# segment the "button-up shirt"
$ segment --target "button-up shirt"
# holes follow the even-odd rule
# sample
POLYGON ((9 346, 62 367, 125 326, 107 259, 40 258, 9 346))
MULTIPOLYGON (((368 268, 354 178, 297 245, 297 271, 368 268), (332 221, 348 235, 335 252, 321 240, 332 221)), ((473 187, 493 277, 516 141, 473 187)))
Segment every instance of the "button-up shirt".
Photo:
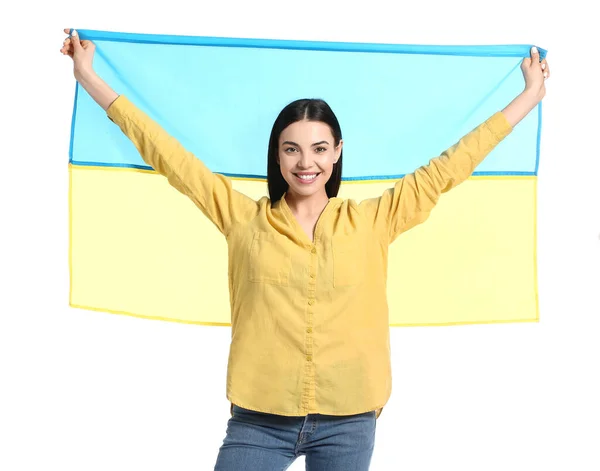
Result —
POLYGON ((193 202, 226 238, 228 246, 228 269, 232 334, 228 364, 226 394, 231 403, 252 410, 289 416, 300 416, 308 414, 350 415, 376 410, 378 418, 390 396, 392 387, 388 309, 386 291, 388 246, 403 232, 425 221, 441 195, 467 179, 475 168, 513 128, 500 110, 426 165, 396 181, 381 195, 360 201, 331 198, 317 221, 313 240, 309 239, 283 198, 273 204, 267 196, 255 200, 233 189, 229 178, 209 170, 207 166, 126 97, 121 95, 108 108, 107 115, 135 145, 144 161, 193 202))

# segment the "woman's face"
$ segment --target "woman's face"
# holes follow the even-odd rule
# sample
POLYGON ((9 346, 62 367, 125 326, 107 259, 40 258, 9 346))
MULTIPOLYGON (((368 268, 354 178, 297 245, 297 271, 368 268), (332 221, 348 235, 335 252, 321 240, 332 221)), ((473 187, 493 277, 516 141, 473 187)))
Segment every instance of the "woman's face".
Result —
POLYGON ((330 127, 323 122, 303 120, 290 125, 282 131, 279 140, 278 162, 282 175, 289 186, 288 193, 298 196, 305 197, 325 191, 325 185, 331 176, 334 164, 340 158, 343 142, 342 140, 335 148, 334 139, 330 127))

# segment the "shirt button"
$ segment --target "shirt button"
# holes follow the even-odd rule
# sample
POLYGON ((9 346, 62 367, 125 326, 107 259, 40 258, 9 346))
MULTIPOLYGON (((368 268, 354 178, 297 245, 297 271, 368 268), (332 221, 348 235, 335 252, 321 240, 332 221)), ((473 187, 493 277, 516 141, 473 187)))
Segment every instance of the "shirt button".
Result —
POLYGON ((317 254, 315 253, 317 252, 316 247, 313 247, 311 250, 312 255, 313 254, 317 254))
POLYGON ((312 357, 311 355, 307 355, 306 359, 309 363, 310 362, 312 361, 312 357))
POLYGON ((311 279, 314 279, 315 278, 315 274, 313 273, 311 273, 310 276, 311 279))
POLYGON ((311 307, 314 303, 314 299, 313 301, 312 299, 308 301, 308 303, 311 307))
POLYGON ((308 327, 306 330, 306 332, 310 334, 310 333, 314 332, 313 331, 312 327, 308 327))

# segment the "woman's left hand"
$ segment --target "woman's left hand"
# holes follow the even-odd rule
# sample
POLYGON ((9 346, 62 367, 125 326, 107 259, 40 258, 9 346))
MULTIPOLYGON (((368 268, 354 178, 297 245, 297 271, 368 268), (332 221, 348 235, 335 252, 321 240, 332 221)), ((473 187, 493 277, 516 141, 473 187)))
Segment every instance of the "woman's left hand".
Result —
POLYGON ((546 92, 545 85, 545 80, 550 77, 550 70, 546 59, 540 60, 539 52, 535 46, 533 46, 530 52, 531 57, 522 59, 521 68, 525 81, 525 91, 531 94, 541 101, 546 92))

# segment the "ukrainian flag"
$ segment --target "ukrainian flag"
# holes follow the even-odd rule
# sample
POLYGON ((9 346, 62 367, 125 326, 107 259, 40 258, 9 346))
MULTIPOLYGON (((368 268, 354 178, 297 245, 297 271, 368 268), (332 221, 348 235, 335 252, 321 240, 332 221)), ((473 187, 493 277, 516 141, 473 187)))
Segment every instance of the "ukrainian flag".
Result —
MULTIPOLYGON (((118 92, 126 95, 214 171, 231 177, 234 188, 256 199, 266 195, 267 144, 272 124, 282 107, 299 97, 324 98, 340 120, 344 141, 343 182, 339 197, 361 199, 379 195, 397 180, 437 156, 523 91, 522 59, 529 56, 530 45, 450 46, 343 43, 151 35, 79 30, 80 37, 96 43, 95 70, 118 92)), ((194 205, 144 163, 134 146, 81 87, 76 86, 69 163, 70 180, 70 306, 193 324, 230 325, 226 241, 194 205)), ((426 222, 401 235, 390 247, 388 273, 390 325, 403 326, 538 321, 536 265, 536 186, 538 170, 542 110, 541 103, 489 155, 468 181, 444 195, 426 222)), ((539 47, 542 59, 547 52, 539 47)))

